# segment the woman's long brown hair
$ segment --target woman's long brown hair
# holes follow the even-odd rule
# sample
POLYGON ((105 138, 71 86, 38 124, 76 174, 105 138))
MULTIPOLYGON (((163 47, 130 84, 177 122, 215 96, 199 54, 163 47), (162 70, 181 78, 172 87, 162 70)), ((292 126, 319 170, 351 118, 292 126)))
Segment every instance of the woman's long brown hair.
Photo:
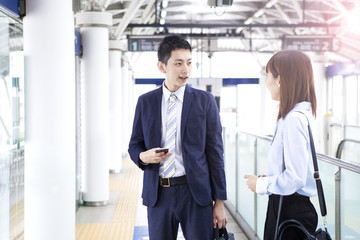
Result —
POLYGON ((309 57, 300 51, 290 50, 285 50, 279 52, 272 56, 266 66, 266 73, 271 73, 275 79, 280 75, 280 101, 278 119, 282 118, 284 119, 288 113, 292 110, 297 103, 306 101, 311 103, 312 114, 316 117, 317 104, 314 83, 314 76, 312 66, 309 57))

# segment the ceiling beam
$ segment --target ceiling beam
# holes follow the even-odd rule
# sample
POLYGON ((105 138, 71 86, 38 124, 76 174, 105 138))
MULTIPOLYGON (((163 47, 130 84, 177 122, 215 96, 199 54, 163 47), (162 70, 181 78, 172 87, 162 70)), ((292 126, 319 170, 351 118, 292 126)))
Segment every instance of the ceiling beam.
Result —
POLYGON ((279 27, 283 28, 310 27, 308 28, 315 27, 323 28, 334 27, 341 27, 341 25, 336 23, 334 24, 320 23, 312 22, 314 23, 306 22, 308 23, 292 24, 271 23, 267 24, 167 24, 167 23, 163 25, 157 23, 151 24, 129 24, 128 27, 133 28, 157 28, 161 27, 168 28, 203 28, 207 29, 216 28, 226 28, 230 29, 235 28, 265 28, 272 27, 279 28, 279 27))
POLYGON ((291 24, 292 22, 290 18, 284 11, 279 4, 278 5, 276 2, 275 7, 283 18, 288 24, 291 24))
POLYGON ((112 1, 113 0, 99 0, 99 6, 104 9, 108 9, 107 8, 110 4, 112 1))
POLYGON ((294 8, 298 16, 299 20, 299 22, 303 22, 304 21, 303 16, 303 12, 304 10, 300 5, 298 0, 292 0, 294 8))
POLYGON ((145 0, 139 0, 137 1, 131 1, 131 3, 127 9, 127 10, 118 26, 115 31, 115 35, 116 39, 120 39, 122 34, 129 24, 136 13, 140 8, 145 0))

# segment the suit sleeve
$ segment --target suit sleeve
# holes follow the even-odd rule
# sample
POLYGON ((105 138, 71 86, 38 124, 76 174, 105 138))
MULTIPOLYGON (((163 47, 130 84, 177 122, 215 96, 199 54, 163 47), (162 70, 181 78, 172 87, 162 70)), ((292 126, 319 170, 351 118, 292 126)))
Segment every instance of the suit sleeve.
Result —
POLYGON ((142 101, 140 97, 139 99, 136 107, 133 125, 132 134, 130 139, 128 152, 129 152, 130 157, 135 164, 140 168, 143 170, 148 166, 143 164, 139 158, 140 153, 146 150, 145 148, 143 131, 142 120, 142 101))
POLYGON ((213 200, 218 199, 227 200, 226 186, 226 182, 224 166, 223 155, 222 129, 218 108, 215 101, 214 97, 210 94, 209 101, 207 110, 206 121, 206 157, 207 157, 210 175, 210 181, 212 189, 212 196, 213 200))

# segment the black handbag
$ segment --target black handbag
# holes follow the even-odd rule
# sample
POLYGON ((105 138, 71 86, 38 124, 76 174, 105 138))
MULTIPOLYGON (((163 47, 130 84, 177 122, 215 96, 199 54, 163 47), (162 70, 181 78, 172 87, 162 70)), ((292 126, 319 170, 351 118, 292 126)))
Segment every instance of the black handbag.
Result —
POLYGON ((214 228, 213 234, 214 240, 235 240, 234 235, 235 234, 229 233, 228 233, 226 228, 221 228, 220 230, 217 226, 216 228, 214 228))
MULTIPOLYGON (((316 183, 319 203, 321 212, 321 214, 323 217, 324 231, 320 227, 314 234, 310 234, 307 230, 303 225, 303 224, 296 220, 292 219, 286 220, 282 222, 279 227, 279 222, 283 197, 284 196, 280 196, 279 202, 279 206, 277 220, 275 232, 275 240, 282 240, 282 237, 285 231, 290 230, 290 229, 299 231, 303 233, 304 239, 313 240, 331 240, 331 237, 327 230, 327 223, 326 218, 327 212, 324 193, 323 190, 322 183, 320 178, 317 160, 312 133, 308 119, 307 118, 308 124, 308 128, 312 155, 314 168, 314 178, 316 183)), ((300 112, 305 115, 304 113, 300 112)))
POLYGON ((304 239, 313 240, 331 240, 331 237, 325 227, 325 231, 320 228, 313 234, 315 235, 311 235, 307 230, 299 221, 292 219, 284 221, 280 224, 279 229, 278 240, 284 239, 283 238, 283 236, 282 236, 286 230, 292 229, 292 230, 296 229, 301 232, 303 233, 304 239))

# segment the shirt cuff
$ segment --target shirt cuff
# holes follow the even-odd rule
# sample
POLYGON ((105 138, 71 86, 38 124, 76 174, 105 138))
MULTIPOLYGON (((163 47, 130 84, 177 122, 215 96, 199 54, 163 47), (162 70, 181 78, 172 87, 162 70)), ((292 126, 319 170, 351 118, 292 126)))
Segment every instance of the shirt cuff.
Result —
POLYGON ((257 179, 256 186, 256 193, 260 194, 262 195, 267 193, 267 189, 269 180, 269 177, 260 177, 257 179))
POLYGON ((140 164, 145 166, 149 164, 148 163, 144 163, 140 158, 139 156, 138 159, 140 164))

